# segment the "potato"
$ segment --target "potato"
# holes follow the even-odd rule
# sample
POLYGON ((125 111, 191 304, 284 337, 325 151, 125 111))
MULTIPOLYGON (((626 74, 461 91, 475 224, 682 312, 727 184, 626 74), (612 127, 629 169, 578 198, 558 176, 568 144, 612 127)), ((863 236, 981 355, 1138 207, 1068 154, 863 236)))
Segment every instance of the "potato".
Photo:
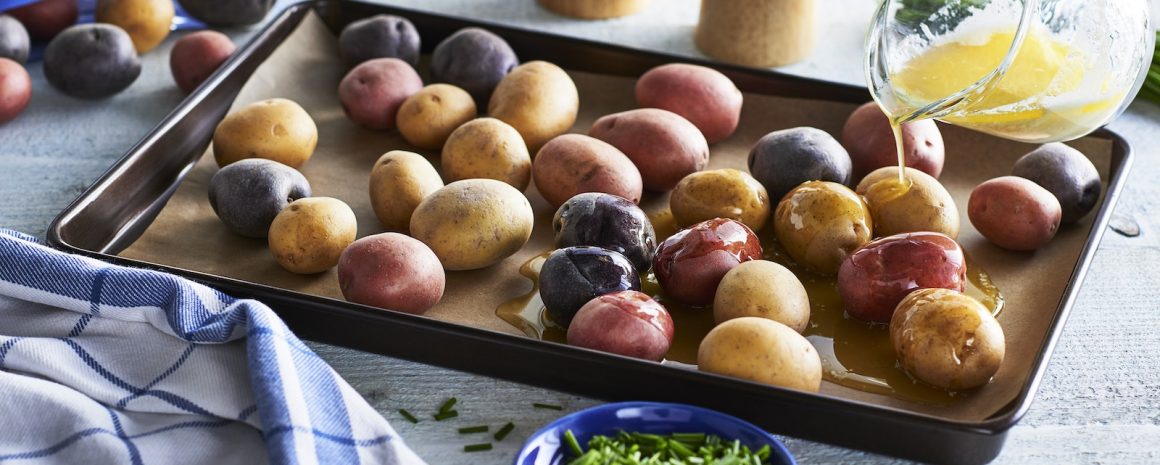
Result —
POLYGON ((399 131, 410 144, 423 149, 434 150, 440 149, 453 131, 476 116, 476 109, 474 101, 466 91, 448 84, 434 84, 425 87, 405 100, 399 108, 396 119, 399 131))
POLYGON ((219 32, 206 30, 192 33, 181 38, 176 41, 170 53, 170 69, 175 81, 180 89, 187 94, 192 92, 225 62, 235 51, 236 47, 229 37, 219 32))
POLYGON ((28 32, 20 22, 11 16, 0 14, 0 58, 7 58, 23 65, 27 61, 30 50, 30 38, 28 32))
POLYGON ((694 305, 708 305, 713 303, 719 284, 727 273, 741 263, 762 258, 763 251, 759 239, 749 228, 734 220, 717 218, 691 226, 678 232, 661 243, 655 254, 653 268, 657 281, 665 291, 667 297, 694 305))
POLYGON ((392 15, 381 14, 352 22, 342 29, 339 38, 340 54, 349 65, 355 66, 369 60, 379 58, 398 58, 413 66, 418 66, 421 39, 415 26, 406 18, 392 15))
POLYGON ((217 171, 209 181, 208 198, 212 209, 225 226, 234 233, 253 238, 266 238, 274 218, 292 202, 300 198, 311 197, 312 191, 309 182, 301 172, 275 161, 256 158, 237 161, 217 171))
POLYGON ((453 131, 443 146, 441 158, 442 171, 449 181, 477 178, 493 179, 505 182, 522 192, 530 183, 532 160, 527 148, 518 131, 506 123, 495 118, 479 118, 464 124, 453 131))
POLYGON ((314 121, 304 109, 292 100, 276 98, 251 103, 227 115, 215 129, 213 140, 214 157, 219 166, 223 167, 231 163, 248 158, 262 158, 276 161, 294 168, 299 168, 311 157, 318 142, 318 132, 314 121))
POLYGON ((967 281, 965 256, 960 246, 948 236, 932 232, 918 232, 895 235, 878 239, 857 250, 842 263, 837 278, 838 290, 847 314, 862 321, 889 322, 899 302, 913 290, 921 288, 941 288, 963 291, 967 281))
POLYGON ((240 26, 256 24, 263 20, 274 4, 276 0, 177 0, 188 14, 205 23, 212 26, 240 26))
POLYGON ((394 58, 380 58, 367 61, 355 67, 341 81, 339 87, 339 97, 345 114, 352 121, 367 128, 377 130, 387 130, 395 128, 398 111, 405 100, 421 90, 423 86, 422 80, 414 69, 404 61, 394 58))
POLYGON ((753 317, 740 317, 723 322, 710 331, 701 342, 697 358, 699 370, 807 392, 816 392, 820 389, 822 377, 821 360, 813 346, 803 337, 788 326, 769 319, 753 317))
POLYGON ((294 201, 277 215, 271 225, 268 236, 269 248, 278 264, 288 271, 300 274, 311 274, 323 272, 337 265, 344 250, 355 240, 357 233, 357 224, 354 212, 342 200, 326 197, 308 197, 294 201))
POLYGON ((662 192, 672 190, 685 176, 703 170, 709 162, 709 147, 700 131, 691 122, 676 114, 662 109, 644 108, 609 115, 599 118, 589 131, 588 135, 607 142, 623 152, 637 167, 641 173, 644 189, 662 192))
POLYGON ((819 181, 805 182, 787 194, 778 205, 774 218, 774 231, 780 243, 795 261, 815 271, 826 274, 835 274, 847 256, 870 241, 873 236, 875 224, 871 217, 869 208, 860 196, 841 184, 819 181))
POLYGON ((43 68, 45 77, 55 88, 72 97, 91 99, 105 98, 120 92, 133 83, 141 73, 141 61, 128 34, 117 26, 106 24, 85 24, 71 27, 57 34, 45 49, 43 68))
POLYGON ((1043 187, 1054 195, 1061 204, 1062 212, 1061 224, 1073 224, 1093 210, 1099 199, 1102 187, 1099 173, 1092 162, 1081 152, 1063 143, 1049 143, 1041 146, 1018 159, 1012 170, 1012 175, 1028 179, 1043 187))
POLYGON ((727 273, 718 286, 713 303, 714 320, 719 324, 739 317, 759 317, 779 322, 799 333, 803 332, 808 326, 811 310, 807 294, 803 284, 790 270, 777 263, 764 260, 754 260, 739 264, 727 273))
POLYGON ((350 244, 341 254, 337 271, 340 288, 345 299, 352 302, 414 314, 422 314, 440 302, 445 288, 445 273, 435 254, 423 243, 405 235, 394 233, 383 233, 362 238, 350 244))
POLYGON ((957 238, 960 228, 960 221, 958 209, 951 195, 934 177, 916 169, 907 167, 905 171, 908 184, 899 184, 898 179, 898 167, 896 165, 878 169, 866 176, 857 186, 855 191, 864 197, 873 215, 876 236, 882 237, 911 232, 927 231, 942 233, 953 239, 957 238))
POLYGON ((415 210, 410 223, 411 235, 430 246, 447 270, 467 270, 483 268, 499 262, 520 250, 530 237, 534 220, 533 211, 526 197, 514 188, 503 182, 489 179, 470 179, 451 183, 427 197, 415 210))
POLYGON ((973 226, 986 238, 1000 247, 1016 251, 1031 251, 1046 245, 1055 235, 1061 223, 1062 208, 1057 198, 1044 188, 1027 179, 1013 176, 1005 176, 986 181, 973 189, 968 202, 968 216, 973 226))
MULTIPOLYGON (((898 165, 898 154, 895 138, 887 116, 875 102, 868 102, 857 109, 849 116, 843 127, 840 138, 842 144, 848 152, 853 165, 853 179, 861 179, 873 171, 885 167, 898 165)), ((937 179, 941 174, 945 159, 944 143, 938 127, 933 119, 908 122, 901 126, 906 166, 924 172, 937 179)))
POLYGON ((477 106, 481 107, 487 104, 497 86, 519 63, 517 56, 508 43, 501 37, 487 30, 475 27, 468 27, 459 30, 435 46, 432 52, 430 66, 433 81, 448 83, 462 88, 471 94, 476 101, 477 106))
POLYGON ((665 109, 683 117, 699 128, 710 145, 731 136, 739 122, 743 98, 742 93, 727 76, 711 68, 696 65, 675 63, 664 65, 651 69, 641 76, 635 87, 635 99, 641 107, 665 109))
POLYGON ((575 85, 567 73, 556 65, 542 61, 532 61, 516 67, 497 85, 489 101, 488 114, 509 124, 521 134, 529 150, 534 153, 551 139, 566 132, 576 122, 579 106, 579 95, 575 85))
POLYGON ((851 182, 851 161, 849 155, 839 142, 826 132, 812 127, 795 127, 771 132, 759 139, 751 149, 747 160, 749 172, 766 188, 771 198, 780 200, 794 188, 808 181, 827 181, 847 185, 851 182))
POLYGON ((130 36, 137 52, 141 54, 153 49, 168 36, 175 14, 175 8, 172 0, 98 0, 95 15, 96 22, 113 24, 125 30, 130 36))
POLYGON ((890 323, 890 338, 900 365, 915 378, 938 387, 955 390, 969 389, 986 384, 1001 366, 1005 353, 1005 340, 1002 328, 985 306, 976 300, 957 291, 945 289, 922 289, 913 292, 900 302, 890 323))
POLYGON ((639 203, 642 192, 642 183, 639 171, 626 156, 614 147, 600 140, 579 134, 566 134, 553 139, 540 150, 533 162, 532 175, 538 190, 553 207, 558 207, 573 196, 588 192, 599 192, 615 195, 639 203))
POLYGON ((24 111, 31 99, 32 91, 31 77, 25 69, 17 62, 4 58, 0 58, 0 124, 13 120, 24 111))
POLYGON ((671 316, 663 306, 648 295, 634 290, 626 290, 599 296, 586 303, 576 314, 567 330, 567 344, 647 360, 660 361, 669 350, 674 334, 674 326, 671 316))
POLYGON ((762 229, 768 221, 771 214, 771 206, 768 194, 763 186, 747 173, 733 169, 721 169, 694 173, 681 180, 670 196, 670 206, 676 223, 683 227, 714 218, 727 218, 739 221, 755 231, 762 229))
POLYGON ((39 41, 47 41, 52 39, 59 33, 65 29, 76 24, 78 20, 79 12, 77 0, 43 0, 6 11, 5 14, 10 15, 20 21, 27 30, 31 39, 39 41))
POLYGON ((371 172, 369 187, 370 201, 376 216, 384 227, 390 230, 407 233, 409 229, 412 215, 417 207, 427 196, 444 187, 444 183, 431 163, 424 156, 411 152, 396 150, 382 155, 376 162, 371 172))

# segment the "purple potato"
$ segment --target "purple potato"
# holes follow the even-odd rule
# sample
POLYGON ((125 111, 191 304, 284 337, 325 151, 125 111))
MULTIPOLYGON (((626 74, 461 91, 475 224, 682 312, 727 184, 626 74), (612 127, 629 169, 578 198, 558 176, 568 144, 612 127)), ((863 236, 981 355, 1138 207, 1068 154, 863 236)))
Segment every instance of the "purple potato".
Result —
POLYGON ((20 22, 11 16, 5 15, 0 15, 0 58, 8 58, 22 64, 26 62, 29 54, 30 42, 30 38, 28 32, 20 22))
POLYGON ((570 247, 554 251, 543 264, 540 273, 540 295, 554 321, 564 327, 568 327, 576 313, 586 303, 599 296, 619 291, 641 289, 641 281, 634 266, 620 253, 597 247, 570 247))
POLYGON ((508 43, 495 34, 481 28, 463 28, 435 46, 431 60, 431 73, 434 81, 448 83, 468 91, 476 101, 477 107, 487 108, 491 94, 502 79, 519 64, 518 58, 508 43))
POLYGON ((412 66, 417 66, 420 52, 420 37, 412 22, 402 17, 382 14, 350 23, 342 31, 339 38, 340 54, 349 65, 354 66, 366 61, 377 58, 397 58, 406 62, 412 66))
POLYGON ((237 26, 257 24, 263 20, 274 4, 276 0, 178 0, 178 2, 189 15, 207 24, 214 26, 237 26))
POLYGON ((649 360, 660 361, 670 348, 675 328, 670 315, 664 307, 646 294, 636 291, 622 291, 598 297, 585 304, 576 315, 567 331, 567 343, 571 345, 649 360))
POLYGON ((88 99, 99 99, 119 93, 133 83, 141 73, 141 63, 130 36, 121 28, 108 24, 86 24, 71 27, 58 34, 46 47, 44 57, 44 71, 46 79, 55 87, 67 95, 88 99))
POLYGON ((1073 148, 1062 143, 1052 143, 1043 145, 1022 157, 1015 163, 1012 174, 1032 181, 1048 190, 1056 197, 1062 208, 1062 224, 1075 223, 1090 212, 1095 206, 1100 196, 1102 187, 1099 173, 1093 164, 1084 154, 1073 148))
POLYGON ((614 195, 601 193, 583 193, 573 197, 560 206, 552 220, 556 247, 593 246, 615 251, 625 256, 639 272, 650 270, 657 244, 654 228, 644 211, 632 201, 614 195))
POLYGON ((761 138, 750 151, 748 159, 749 172, 766 188, 771 199, 779 200, 796 187, 805 182, 812 181, 828 181, 848 185, 851 180, 852 163, 849 155, 839 142, 827 133, 819 129, 808 127, 799 127, 772 132, 761 138))
POLYGON ((272 160, 252 158, 230 164, 218 171, 211 179, 209 187, 209 202, 219 219, 232 231, 243 236, 257 238, 267 237, 270 226, 277 214, 295 200, 311 196, 311 188, 306 178, 297 170, 272 160))

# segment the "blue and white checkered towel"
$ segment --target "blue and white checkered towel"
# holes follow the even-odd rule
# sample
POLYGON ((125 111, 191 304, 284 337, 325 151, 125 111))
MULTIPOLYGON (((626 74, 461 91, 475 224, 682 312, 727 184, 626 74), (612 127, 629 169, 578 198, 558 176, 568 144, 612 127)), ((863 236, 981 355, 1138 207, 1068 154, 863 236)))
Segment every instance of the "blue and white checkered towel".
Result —
POLYGON ((257 301, 234 299, 210 288, 168 274, 120 267, 55 251, 20 233, 0 229, 0 463, 137 464, 365 464, 423 464, 379 414, 311 350, 295 337, 270 309, 257 301))

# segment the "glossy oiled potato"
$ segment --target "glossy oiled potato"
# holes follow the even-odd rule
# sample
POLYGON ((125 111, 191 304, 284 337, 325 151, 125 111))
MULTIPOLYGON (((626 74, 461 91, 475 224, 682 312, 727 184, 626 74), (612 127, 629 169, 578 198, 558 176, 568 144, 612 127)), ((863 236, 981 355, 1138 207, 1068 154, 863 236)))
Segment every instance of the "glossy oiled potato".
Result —
POLYGON ((410 229, 412 235, 433 249, 446 270, 470 270, 490 266, 517 252, 530 239, 534 218, 529 201, 517 190, 504 182, 487 179, 470 179, 451 183, 427 197, 416 209, 411 218, 410 229))
POLYGON ((960 222, 958 209, 951 195, 936 179, 921 171, 909 167, 905 169, 907 183, 899 183, 897 165, 878 169, 866 176, 857 186, 856 192, 864 197, 872 212, 876 236, 890 236, 903 233, 924 231, 937 232, 948 236, 953 239, 958 237, 960 222))
POLYGON ((443 146, 441 158, 441 165, 443 173, 449 181, 476 178, 494 179, 505 182, 521 191, 527 188, 531 178, 532 159, 529 152, 519 133, 509 125, 495 118, 480 118, 461 125, 453 131, 443 146))
POLYGON ((122 28, 130 35, 135 48, 139 54, 152 50, 168 36, 175 14, 174 4, 172 0, 98 0, 96 10, 96 22, 113 24, 122 28))
POLYGON ((847 258, 840 267, 838 277, 838 289, 846 311, 850 316, 864 321, 889 322, 898 303, 913 290, 921 288, 941 288, 963 291, 967 282, 965 256, 960 246, 948 236, 930 231, 895 235, 878 239, 861 248, 847 258))
POLYGON ((532 61, 516 67, 494 88, 488 107, 488 114, 509 124, 521 134, 529 150, 534 153, 552 138, 564 133, 576 122, 579 106, 579 93, 574 83, 565 71, 553 64, 542 61, 532 61))
POLYGON ((763 250, 758 238, 748 227, 734 220, 717 218, 691 226, 666 239, 658 248, 654 260, 653 268, 658 282, 666 292, 666 296, 694 305, 707 305, 713 303, 719 283, 729 271, 742 263, 761 258, 763 250))
POLYGON ((900 302, 890 323, 890 336, 898 361, 905 370, 916 378, 932 385, 953 390, 969 389, 986 384, 999 369, 1005 354, 1005 340, 1002 328, 985 306, 976 300, 956 291, 944 289, 922 289, 913 292, 900 302))
MULTIPOLYGON (((887 117, 875 102, 870 102, 861 106, 851 114, 844 125, 840 136, 841 142, 848 152, 853 165, 853 179, 861 179, 871 172, 879 168, 898 165, 898 155, 895 137, 887 117)), ((906 166, 924 172, 937 179, 941 175, 945 158, 944 142, 935 120, 927 119, 905 123, 901 126, 906 166)))
POLYGON ((733 169, 721 169, 694 173, 682 179, 673 191, 670 198, 670 208, 678 225, 686 226, 715 218, 727 218, 739 221, 755 231, 761 230, 769 220, 772 208, 768 194, 763 186, 747 173, 733 169))
POLYGON ((568 328, 567 335, 568 344, 647 360, 660 361, 669 350, 674 333, 674 324, 667 310, 659 303, 646 294, 637 291, 627 290, 599 296, 586 303, 577 313, 568 328))
POLYGON ((532 173, 537 189, 550 204, 557 207, 574 196, 582 193, 597 192, 615 195, 639 203, 642 192, 642 182, 640 172, 625 155, 611 145, 592 137, 576 134, 565 134, 552 140, 539 151, 533 162, 532 173))
POLYGON ((223 167, 231 163, 248 158, 262 158, 276 161, 294 168, 300 167, 312 156, 318 140, 317 127, 309 114, 295 102, 287 99, 276 98, 251 103, 226 116, 215 130, 213 140, 214 157, 218 165, 223 167))
POLYGON ((808 296, 803 285, 794 273, 778 263, 764 260, 754 260, 742 263, 728 272, 721 281, 717 289, 713 303, 714 320, 718 323, 741 317, 757 317, 769 319, 783 324, 800 333, 807 328, 811 312, 808 296))
POLYGON ((846 257, 870 241, 873 235, 875 225, 871 217, 869 208, 860 196, 843 185, 831 182, 813 181, 803 184, 789 192, 778 205, 774 219, 774 227, 777 238, 790 256, 797 262, 821 273, 832 274, 837 272, 839 267, 846 257))
POLYGON ((769 319, 753 317, 741 317, 722 323, 709 332, 701 342, 697 355, 698 368, 702 371, 740 378, 767 384, 810 392, 816 392, 821 388, 822 370, 820 358, 813 346, 792 328, 769 319))
POLYGON ((1016 251, 1032 251, 1047 244, 1057 234, 1062 218, 1062 208, 1059 201, 1050 191, 1027 179, 1013 176, 1004 176, 983 182, 973 190, 968 201, 968 216, 973 226, 985 237, 997 246, 1016 251))
POLYGON ((445 186, 438 173, 428 160, 421 155, 411 152, 395 150, 382 155, 376 162, 372 170, 369 185, 370 200, 376 216, 385 228, 395 231, 405 232, 409 230, 412 213, 425 198, 445 186))
POLYGON ((300 274, 311 274, 323 272, 337 265, 344 250, 357 238, 357 219, 350 207, 340 200, 327 197, 309 197, 294 201, 277 215, 271 225, 268 236, 269 248, 278 264, 288 271, 300 274))
POLYGON ((652 108, 643 108, 604 116, 598 119, 589 131, 588 135, 607 142, 623 152, 641 172, 644 188, 655 191, 669 191, 686 176, 704 169, 709 160, 709 151, 707 142, 696 126, 677 114, 664 110, 652 108))
POLYGON ((396 119, 399 131, 410 144, 423 149, 434 150, 440 149, 453 131, 476 116, 476 109, 474 101, 468 93, 462 89, 448 84, 434 84, 425 87, 405 100, 399 108, 396 119))

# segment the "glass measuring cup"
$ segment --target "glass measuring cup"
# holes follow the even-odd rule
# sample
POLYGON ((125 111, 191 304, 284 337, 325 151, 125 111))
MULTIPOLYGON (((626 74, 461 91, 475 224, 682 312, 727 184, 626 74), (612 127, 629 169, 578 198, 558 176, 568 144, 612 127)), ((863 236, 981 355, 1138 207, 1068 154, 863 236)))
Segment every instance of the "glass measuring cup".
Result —
POLYGON ((1155 36, 1150 23, 1149 0, 885 0, 873 18, 866 54, 867 82, 875 99, 894 123, 930 118, 1010 139, 1033 143, 1071 140, 1085 135, 1118 116, 1137 93, 1151 64, 1155 36))

